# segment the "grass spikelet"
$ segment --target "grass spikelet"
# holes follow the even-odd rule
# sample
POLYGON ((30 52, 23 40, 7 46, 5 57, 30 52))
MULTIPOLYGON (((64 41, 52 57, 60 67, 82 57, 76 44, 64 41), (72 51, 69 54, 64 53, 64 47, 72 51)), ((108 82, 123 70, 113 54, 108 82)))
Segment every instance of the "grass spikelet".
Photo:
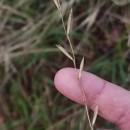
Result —
POLYGON ((71 26, 72 20, 72 10, 71 8, 70 13, 68 18, 67 29, 67 35, 69 35, 71 26))
POLYGON ((92 125, 93 127, 95 123, 97 118, 98 112, 98 106, 95 107, 97 108, 95 108, 93 117, 92 121, 92 125))
POLYGON ((60 45, 56 45, 58 49, 70 59, 73 61, 74 60, 70 54, 61 46, 60 45))
POLYGON ((83 56, 81 63, 80 64, 80 68, 78 77, 80 80, 82 72, 83 71, 84 63, 84 58, 83 56))
POLYGON ((53 0, 58 10, 59 12, 60 10, 60 5, 58 0, 53 0))

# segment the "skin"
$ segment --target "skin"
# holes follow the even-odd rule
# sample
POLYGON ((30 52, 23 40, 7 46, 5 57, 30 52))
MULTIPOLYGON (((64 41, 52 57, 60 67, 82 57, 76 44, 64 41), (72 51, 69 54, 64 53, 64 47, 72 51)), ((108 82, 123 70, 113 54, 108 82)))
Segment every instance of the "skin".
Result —
MULTIPOLYGON (((98 114, 108 121, 113 123, 118 126, 120 130, 130 130, 130 92, 126 90, 121 87, 106 81, 90 73, 86 72, 82 72, 82 75, 81 80, 83 84, 87 100, 87 104, 93 111, 96 106, 100 107, 99 108, 99 110, 98 114)), ((58 71, 55 77, 54 82, 57 89, 59 91, 65 96, 74 101, 80 104, 83 104, 83 98, 81 90, 79 86, 79 82, 78 82, 76 74, 75 69, 71 68, 65 68, 59 71, 58 71)))

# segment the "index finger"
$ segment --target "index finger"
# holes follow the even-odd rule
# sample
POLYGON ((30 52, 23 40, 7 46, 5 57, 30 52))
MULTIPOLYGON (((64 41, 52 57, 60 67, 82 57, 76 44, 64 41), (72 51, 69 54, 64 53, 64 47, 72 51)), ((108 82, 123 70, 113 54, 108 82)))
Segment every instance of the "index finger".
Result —
MULTIPOLYGON (((99 115, 111 122, 116 124, 117 125, 123 130, 130 130, 130 92, 118 86, 104 80, 92 74, 87 72, 83 72, 82 75, 82 79, 81 79, 83 84, 87 100, 87 103, 90 108, 93 109, 97 106, 99 107, 99 115)), ((72 100, 81 104, 83 104, 82 95, 79 85, 79 83, 75 74, 75 69, 70 68, 66 68, 61 70, 56 74, 55 79, 54 81, 57 89, 64 95, 72 100)))

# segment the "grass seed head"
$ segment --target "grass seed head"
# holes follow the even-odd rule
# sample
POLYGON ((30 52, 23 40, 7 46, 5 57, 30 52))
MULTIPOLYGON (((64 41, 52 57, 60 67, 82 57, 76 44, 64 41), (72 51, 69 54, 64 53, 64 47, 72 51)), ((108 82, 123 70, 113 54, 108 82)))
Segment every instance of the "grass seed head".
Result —
POLYGON ((71 8, 70 13, 68 18, 67 29, 67 35, 69 35, 71 26, 72 20, 72 10, 71 8))
POLYGON ((70 54, 61 46, 59 45, 55 45, 58 46, 56 47, 60 49, 59 50, 67 56, 67 57, 73 61, 74 60, 70 54))
POLYGON ((97 105, 94 111, 94 114, 92 122, 92 126, 94 126, 95 123, 97 118, 98 112, 98 107, 97 105))
POLYGON ((78 77, 80 80, 82 72, 83 71, 84 63, 84 58, 83 56, 81 63, 80 64, 80 68, 78 77))
POLYGON ((58 10, 59 12, 60 10, 60 5, 59 0, 53 0, 58 10))

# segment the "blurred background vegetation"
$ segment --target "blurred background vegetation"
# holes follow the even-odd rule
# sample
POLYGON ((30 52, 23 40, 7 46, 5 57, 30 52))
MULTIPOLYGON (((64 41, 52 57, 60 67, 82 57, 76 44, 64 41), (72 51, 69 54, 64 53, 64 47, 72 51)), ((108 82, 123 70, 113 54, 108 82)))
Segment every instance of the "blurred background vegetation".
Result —
MULTIPOLYGON (((67 42, 58 12, 52 0, 0 0, 0 130, 75 130, 85 130, 87 127, 84 107, 77 104, 64 97, 55 89, 53 81, 54 76, 59 69, 66 67, 73 67, 72 63, 55 47, 55 44, 59 44, 65 47, 69 52, 69 45, 67 42)), ((130 77, 129 70, 129 49, 127 46, 127 32, 124 24, 122 15, 123 7, 119 7, 110 1, 100 0, 62 0, 62 10, 64 15, 64 19, 66 22, 71 6, 74 12, 73 17, 73 28, 71 32, 71 35, 77 59, 77 64, 81 63, 80 62, 83 55, 85 58, 85 70, 93 73, 109 81, 122 86, 129 90, 130 77)), ((111 127, 110 124, 100 117, 99 116, 95 127, 111 127)))

